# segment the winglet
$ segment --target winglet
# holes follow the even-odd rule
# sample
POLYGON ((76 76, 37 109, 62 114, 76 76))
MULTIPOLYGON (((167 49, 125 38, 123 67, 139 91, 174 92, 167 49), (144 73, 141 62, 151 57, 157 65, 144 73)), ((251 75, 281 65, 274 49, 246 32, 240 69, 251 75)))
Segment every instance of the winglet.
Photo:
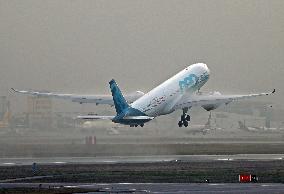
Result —
POLYGON ((272 93, 273 95, 276 91, 276 89, 273 89, 272 93))

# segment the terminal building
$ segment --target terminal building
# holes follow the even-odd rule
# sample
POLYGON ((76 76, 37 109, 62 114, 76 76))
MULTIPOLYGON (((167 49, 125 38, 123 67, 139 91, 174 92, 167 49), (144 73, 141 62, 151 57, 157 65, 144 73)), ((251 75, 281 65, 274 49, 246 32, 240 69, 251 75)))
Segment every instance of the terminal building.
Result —
POLYGON ((28 118, 28 123, 30 128, 37 128, 41 129, 52 128, 53 124, 52 113, 52 100, 51 98, 43 97, 38 97, 30 96, 27 98, 28 112, 27 110, 28 118))
POLYGON ((6 128, 10 127, 11 112, 10 111, 10 103, 6 96, 0 96, 0 128, 6 128))

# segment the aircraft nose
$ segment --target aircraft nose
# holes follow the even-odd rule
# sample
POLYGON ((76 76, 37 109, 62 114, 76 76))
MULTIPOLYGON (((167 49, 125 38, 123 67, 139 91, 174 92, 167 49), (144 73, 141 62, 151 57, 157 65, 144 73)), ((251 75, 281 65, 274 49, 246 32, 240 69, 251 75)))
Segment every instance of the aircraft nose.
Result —
POLYGON ((205 68, 208 68, 206 64, 204 63, 199 64, 205 68))
POLYGON ((209 75, 210 73, 210 71, 208 67, 205 63, 202 63, 202 64, 204 68, 208 73, 209 75))
POLYGON ((203 68, 204 70, 208 72, 209 75, 210 71, 208 67, 205 63, 199 63, 199 66, 203 68))

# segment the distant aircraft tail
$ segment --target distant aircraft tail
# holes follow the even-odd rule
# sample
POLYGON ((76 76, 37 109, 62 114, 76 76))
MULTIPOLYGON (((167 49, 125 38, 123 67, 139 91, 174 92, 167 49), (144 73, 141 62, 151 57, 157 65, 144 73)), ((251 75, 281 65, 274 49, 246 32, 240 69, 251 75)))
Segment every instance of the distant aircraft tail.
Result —
POLYGON ((123 110, 124 110, 129 107, 129 106, 121 92, 114 79, 112 79, 109 83, 112 94, 115 107, 117 114, 117 115, 123 112, 123 110))

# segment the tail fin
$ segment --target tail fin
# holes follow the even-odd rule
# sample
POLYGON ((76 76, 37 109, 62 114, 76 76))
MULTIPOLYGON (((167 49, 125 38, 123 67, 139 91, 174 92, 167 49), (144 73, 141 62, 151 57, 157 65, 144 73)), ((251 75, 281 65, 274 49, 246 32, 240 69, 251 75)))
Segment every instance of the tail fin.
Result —
POLYGON ((114 79, 113 79, 108 83, 110 84, 110 88, 112 93, 113 99, 115 106, 115 107, 117 114, 119 114, 125 109, 129 107, 129 106, 122 94, 116 83, 114 79))

